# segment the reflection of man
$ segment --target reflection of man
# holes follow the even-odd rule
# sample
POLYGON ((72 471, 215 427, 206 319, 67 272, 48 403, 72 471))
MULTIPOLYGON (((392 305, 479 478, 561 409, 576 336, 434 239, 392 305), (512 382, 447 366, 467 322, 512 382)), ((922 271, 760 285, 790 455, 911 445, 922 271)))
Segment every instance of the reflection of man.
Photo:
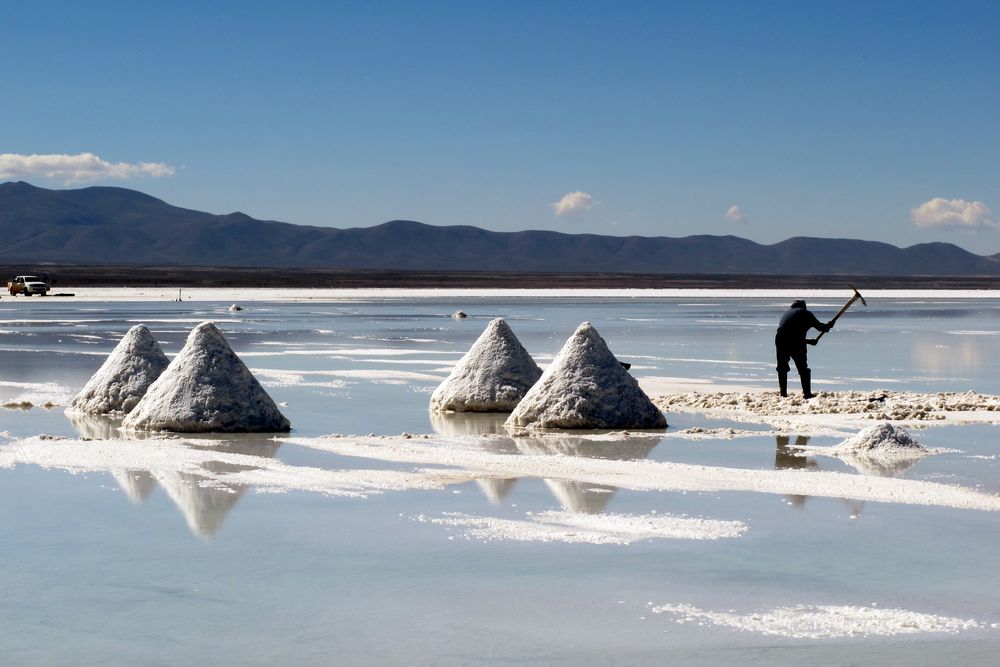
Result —
POLYGON ((807 341, 806 334, 811 328, 825 333, 832 328, 833 322, 823 324, 807 309, 805 300, 795 300, 780 319, 775 338, 776 353, 780 395, 787 396, 787 376, 789 369, 789 358, 794 362, 801 381, 804 399, 813 398, 811 391, 811 372, 808 367, 806 346, 807 342, 815 345, 815 341, 807 341))
POLYGON ((810 437, 800 435, 796 436, 794 448, 790 447, 790 437, 786 435, 776 435, 776 441, 775 462, 774 466, 776 470, 793 469, 806 469, 816 467, 816 463, 801 453, 801 449, 807 446, 810 437))
MULTIPOLYGON (((776 442, 775 461, 774 466, 776 470, 795 469, 808 469, 817 467, 816 462, 801 454, 800 450, 808 444, 809 436, 797 435, 795 442, 795 449, 789 448, 790 438, 786 435, 776 435, 776 442)), ((803 495, 786 495, 785 497, 792 506, 800 509, 804 507, 807 497, 803 495)))

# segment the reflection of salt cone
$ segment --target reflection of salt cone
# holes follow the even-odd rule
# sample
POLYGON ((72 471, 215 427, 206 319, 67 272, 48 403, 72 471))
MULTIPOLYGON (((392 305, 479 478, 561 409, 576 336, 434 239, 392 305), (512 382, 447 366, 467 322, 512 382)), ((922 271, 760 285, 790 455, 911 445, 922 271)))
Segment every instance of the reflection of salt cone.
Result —
MULTIPOLYGON (((641 460, 646 458, 659 442, 658 438, 637 438, 627 437, 617 440, 598 440, 577 435, 547 435, 531 437, 518 437, 514 439, 518 450, 527 455, 570 456, 616 460, 641 460)), ((545 483, 566 511, 592 514, 598 514, 604 511, 616 491, 617 487, 566 480, 544 479, 545 483)))
POLYGON ((141 431, 131 432, 126 435, 121 431, 122 417, 109 415, 90 414, 67 410, 65 414, 66 418, 82 438, 96 440, 118 440, 126 438, 130 440, 142 440, 162 438, 162 434, 141 431))
POLYGON ((121 418, 116 418, 105 415, 91 414, 69 411, 65 413, 68 420, 81 437, 97 440, 108 440, 122 438, 118 431, 121 424, 121 418))
POLYGON ((432 428, 438 434, 444 436, 467 436, 501 434, 507 433, 503 426, 507 416, 505 413, 472 412, 463 412, 453 413, 430 411, 429 415, 432 428))
POLYGON ((598 514, 602 513, 618 489, 611 486, 592 484, 572 481, 545 479, 544 481, 564 509, 571 512, 591 514, 598 514))
POLYGON ((200 486, 200 482, 207 479, 193 474, 174 471, 156 472, 156 478, 174 503, 182 512, 191 531, 204 538, 210 538, 221 528, 229 512, 239 499, 246 487, 230 485, 222 485, 207 487, 200 486))
POLYGON ((644 460, 660 442, 659 438, 637 437, 628 437, 618 440, 600 440, 573 435, 560 435, 529 437, 516 436, 514 439, 519 451, 526 455, 556 455, 615 460, 644 460))
MULTIPOLYGON (((195 474, 176 471, 155 471, 154 475, 176 506, 180 509, 193 533, 205 538, 211 538, 223 525, 230 511, 248 487, 244 485, 230 484, 213 482, 211 486, 201 485, 207 478, 195 474)), ((273 457, 281 446, 280 442, 258 436, 251 436, 241 440, 219 441, 210 446, 213 450, 224 451, 267 458, 273 457)), ((205 469, 217 474, 237 472, 248 469, 248 466, 216 461, 204 464, 205 469)))
POLYGON ((122 490, 132 502, 139 503, 146 500, 156 485, 156 480, 148 471, 142 470, 131 470, 123 471, 119 470, 111 473, 122 490))
POLYGON ((517 478, 487 478, 483 479, 477 479, 476 482, 491 504, 496 505, 500 505, 513 488, 517 478))
POLYGON ((911 458, 884 458, 868 456, 861 452, 847 454, 840 454, 839 458, 856 469, 863 474, 872 476, 885 477, 900 477, 923 458, 926 454, 916 454, 911 458))
POLYGON ((476 413, 472 412, 458 413, 444 413, 431 411, 429 414, 432 427, 436 434, 447 437, 458 437, 481 436, 479 444, 482 448, 493 453, 502 454, 517 454, 518 450, 514 443, 513 439, 507 436, 507 432, 503 425, 507 415, 500 413, 476 413))

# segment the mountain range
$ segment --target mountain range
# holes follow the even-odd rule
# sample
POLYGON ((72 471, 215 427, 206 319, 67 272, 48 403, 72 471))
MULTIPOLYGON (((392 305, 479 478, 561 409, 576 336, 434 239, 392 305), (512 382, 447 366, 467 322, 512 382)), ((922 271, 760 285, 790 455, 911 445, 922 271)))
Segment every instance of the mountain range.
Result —
POLYGON ((110 265, 376 269, 435 271, 613 272, 618 273, 919 276, 1000 276, 1000 255, 980 256, 948 243, 927 243, 901 248, 885 243, 862 240, 798 237, 767 246, 735 236, 694 235, 680 238, 575 234, 547 231, 495 232, 471 226, 437 226, 399 219, 370 227, 340 229, 258 220, 239 212, 219 215, 176 207, 136 190, 112 187, 51 190, 20 182, 0 183, 0 262, 24 265, 42 263, 110 265))

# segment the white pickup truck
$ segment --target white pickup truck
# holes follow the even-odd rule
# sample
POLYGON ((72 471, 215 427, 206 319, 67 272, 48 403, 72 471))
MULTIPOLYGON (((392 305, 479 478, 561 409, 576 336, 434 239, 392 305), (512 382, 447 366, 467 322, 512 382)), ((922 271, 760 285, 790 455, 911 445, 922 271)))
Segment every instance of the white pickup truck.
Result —
POLYGON ((19 295, 30 296, 34 294, 45 296, 50 289, 47 283, 35 276, 27 275, 17 276, 7 283, 9 293, 13 296, 19 295))

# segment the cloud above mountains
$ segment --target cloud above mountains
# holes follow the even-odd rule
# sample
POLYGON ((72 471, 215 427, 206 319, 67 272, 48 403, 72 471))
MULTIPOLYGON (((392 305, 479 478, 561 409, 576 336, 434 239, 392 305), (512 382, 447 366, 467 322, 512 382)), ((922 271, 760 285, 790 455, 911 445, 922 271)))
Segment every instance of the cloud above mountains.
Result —
POLYGON ((594 199, 590 194, 580 191, 566 193, 559 201, 549 204, 556 216, 579 212, 591 209, 595 203, 594 199))
POLYGON ((172 166, 162 163, 149 162, 131 163, 122 162, 114 163, 107 161, 92 153, 66 154, 30 154, 1 153, 0 158, 0 180, 31 178, 42 178, 68 185, 107 179, 115 179, 122 180, 140 176, 155 177, 164 177, 173 175, 175 170, 172 166))
POLYGON ((732 222, 741 223, 746 222, 746 217, 738 205, 732 205, 727 210, 725 214, 725 219, 732 222))
POLYGON ((983 203, 978 201, 969 202, 963 199, 948 199, 936 197, 911 209, 911 220, 916 226, 928 229, 941 228, 968 229, 972 230, 993 229, 1000 227, 1000 223, 993 219, 991 210, 983 203))

